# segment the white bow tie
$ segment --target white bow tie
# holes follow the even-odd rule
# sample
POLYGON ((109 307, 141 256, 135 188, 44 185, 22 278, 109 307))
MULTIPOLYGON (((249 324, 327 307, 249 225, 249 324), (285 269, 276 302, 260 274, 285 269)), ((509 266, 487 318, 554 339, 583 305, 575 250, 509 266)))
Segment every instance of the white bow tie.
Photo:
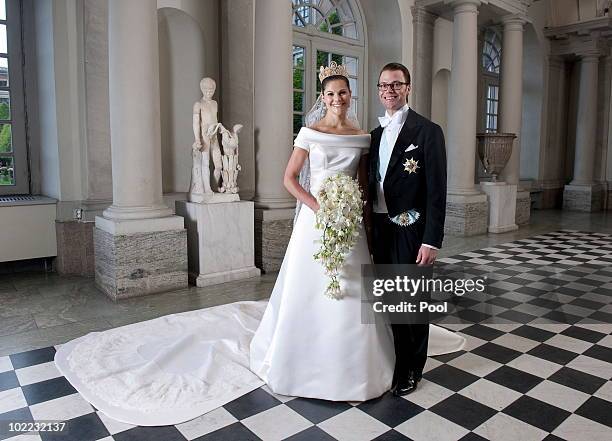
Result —
POLYGON ((391 124, 398 125, 401 123, 401 117, 395 115, 391 117, 385 114, 385 116, 381 117, 378 118, 380 124, 383 129, 391 124))

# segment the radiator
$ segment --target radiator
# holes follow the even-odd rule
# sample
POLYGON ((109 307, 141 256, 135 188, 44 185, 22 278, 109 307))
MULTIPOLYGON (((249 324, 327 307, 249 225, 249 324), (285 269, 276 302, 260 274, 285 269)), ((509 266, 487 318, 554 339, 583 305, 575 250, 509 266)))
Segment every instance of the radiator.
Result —
POLYGON ((57 256, 57 249, 55 223, 56 219, 56 200, 44 197, 28 195, 24 196, 0 196, 0 262, 35 258, 57 256))

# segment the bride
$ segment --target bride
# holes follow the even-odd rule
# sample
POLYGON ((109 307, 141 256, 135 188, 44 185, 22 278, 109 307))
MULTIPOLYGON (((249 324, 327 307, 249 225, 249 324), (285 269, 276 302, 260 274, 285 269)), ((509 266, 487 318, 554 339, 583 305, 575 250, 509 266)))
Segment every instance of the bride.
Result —
MULTIPOLYGON (((337 301, 324 295, 328 280, 320 263, 313 259, 321 234, 314 226, 315 214, 319 207, 316 196, 325 178, 340 173, 359 177, 362 188, 366 187, 367 171, 366 162, 371 136, 360 130, 350 112, 351 92, 347 76, 327 67, 321 71, 322 93, 311 115, 314 120, 300 130, 285 173, 284 185, 302 204, 269 302, 240 302, 172 315, 87 335, 62 345, 56 354, 55 361, 60 371, 85 399, 112 418, 127 423, 141 425, 178 424, 208 412, 265 384, 272 392, 283 395, 346 401, 362 401, 380 396, 391 387, 395 358, 392 332, 387 324, 362 324, 361 285, 361 265, 371 263, 365 234, 361 231, 357 242, 348 254, 339 278, 344 297, 337 301), (296 177, 307 161, 310 169, 310 188, 301 186, 296 177)), ((432 326, 428 353, 434 355, 457 351, 463 346, 464 340, 451 332, 432 326)))
POLYGON ((340 300, 333 300, 324 295, 328 279, 321 264, 313 259, 322 233, 315 229, 315 213, 320 208, 315 196, 326 177, 341 173, 354 177, 358 172, 361 189, 367 186, 367 155, 370 144, 370 135, 360 130, 349 114, 351 92, 347 76, 336 74, 342 69, 323 69, 319 77, 322 81, 322 118, 309 127, 303 127, 294 141, 295 148, 286 169, 284 181, 286 187, 302 204, 268 307, 251 344, 250 361, 251 369, 261 377, 274 392, 285 395, 347 401, 362 401, 380 396, 391 387, 395 359, 392 335, 389 328, 382 323, 377 325, 361 324, 361 265, 371 262, 363 229, 357 242, 346 258, 339 280, 345 296, 340 300), (310 169, 310 192, 300 185, 297 176, 308 158, 310 169))

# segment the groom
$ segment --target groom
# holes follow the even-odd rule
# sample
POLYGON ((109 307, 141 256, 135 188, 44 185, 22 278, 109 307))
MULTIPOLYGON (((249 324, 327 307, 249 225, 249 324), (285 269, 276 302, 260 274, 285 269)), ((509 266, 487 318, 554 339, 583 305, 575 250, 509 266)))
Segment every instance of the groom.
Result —
MULTIPOLYGON (((411 88, 410 72, 400 63, 389 63, 382 68, 377 84, 380 101, 386 110, 386 116, 379 118, 380 125, 371 132, 370 160, 368 193, 370 200, 367 208, 373 210, 368 227, 374 264, 413 264, 428 265, 434 262, 443 239, 446 201, 446 156, 443 132, 440 127, 409 108, 407 101, 411 88)), ((396 360, 393 389, 394 396, 405 395, 415 390, 426 362, 429 331, 429 324, 393 324, 396 360)))

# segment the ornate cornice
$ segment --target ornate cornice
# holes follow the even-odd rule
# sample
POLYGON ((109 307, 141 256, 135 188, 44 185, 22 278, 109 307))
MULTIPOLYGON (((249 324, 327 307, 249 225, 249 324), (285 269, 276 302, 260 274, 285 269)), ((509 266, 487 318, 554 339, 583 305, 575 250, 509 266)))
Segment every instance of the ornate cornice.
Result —
POLYGON ((576 55, 581 56, 585 54, 603 53, 612 40, 612 18, 608 17, 602 17, 582 22, 561 26, 545 28, 544 35, 551 40, 551 53, 562 56, 567 55, 576 55))
POLYGON ((453 9, 462 4, 471 4, 472 9, 475 6, 480 9, 488 5, 500 15, 512 14, 516 14, 525 16, 529 8, 534 0, 415 0, 415 6, 426 8, 435 14, 447 18, 452 17, 453 9))
POLYGON ((551 39, 560 39, 567 38, 571 35, 589 35, 596 31, 606 34, 612 34, 612 18, 608 17, 601 17, 590 20, 572 24, 553 27, 548 27, 544 29, 544 35, 551 39))

